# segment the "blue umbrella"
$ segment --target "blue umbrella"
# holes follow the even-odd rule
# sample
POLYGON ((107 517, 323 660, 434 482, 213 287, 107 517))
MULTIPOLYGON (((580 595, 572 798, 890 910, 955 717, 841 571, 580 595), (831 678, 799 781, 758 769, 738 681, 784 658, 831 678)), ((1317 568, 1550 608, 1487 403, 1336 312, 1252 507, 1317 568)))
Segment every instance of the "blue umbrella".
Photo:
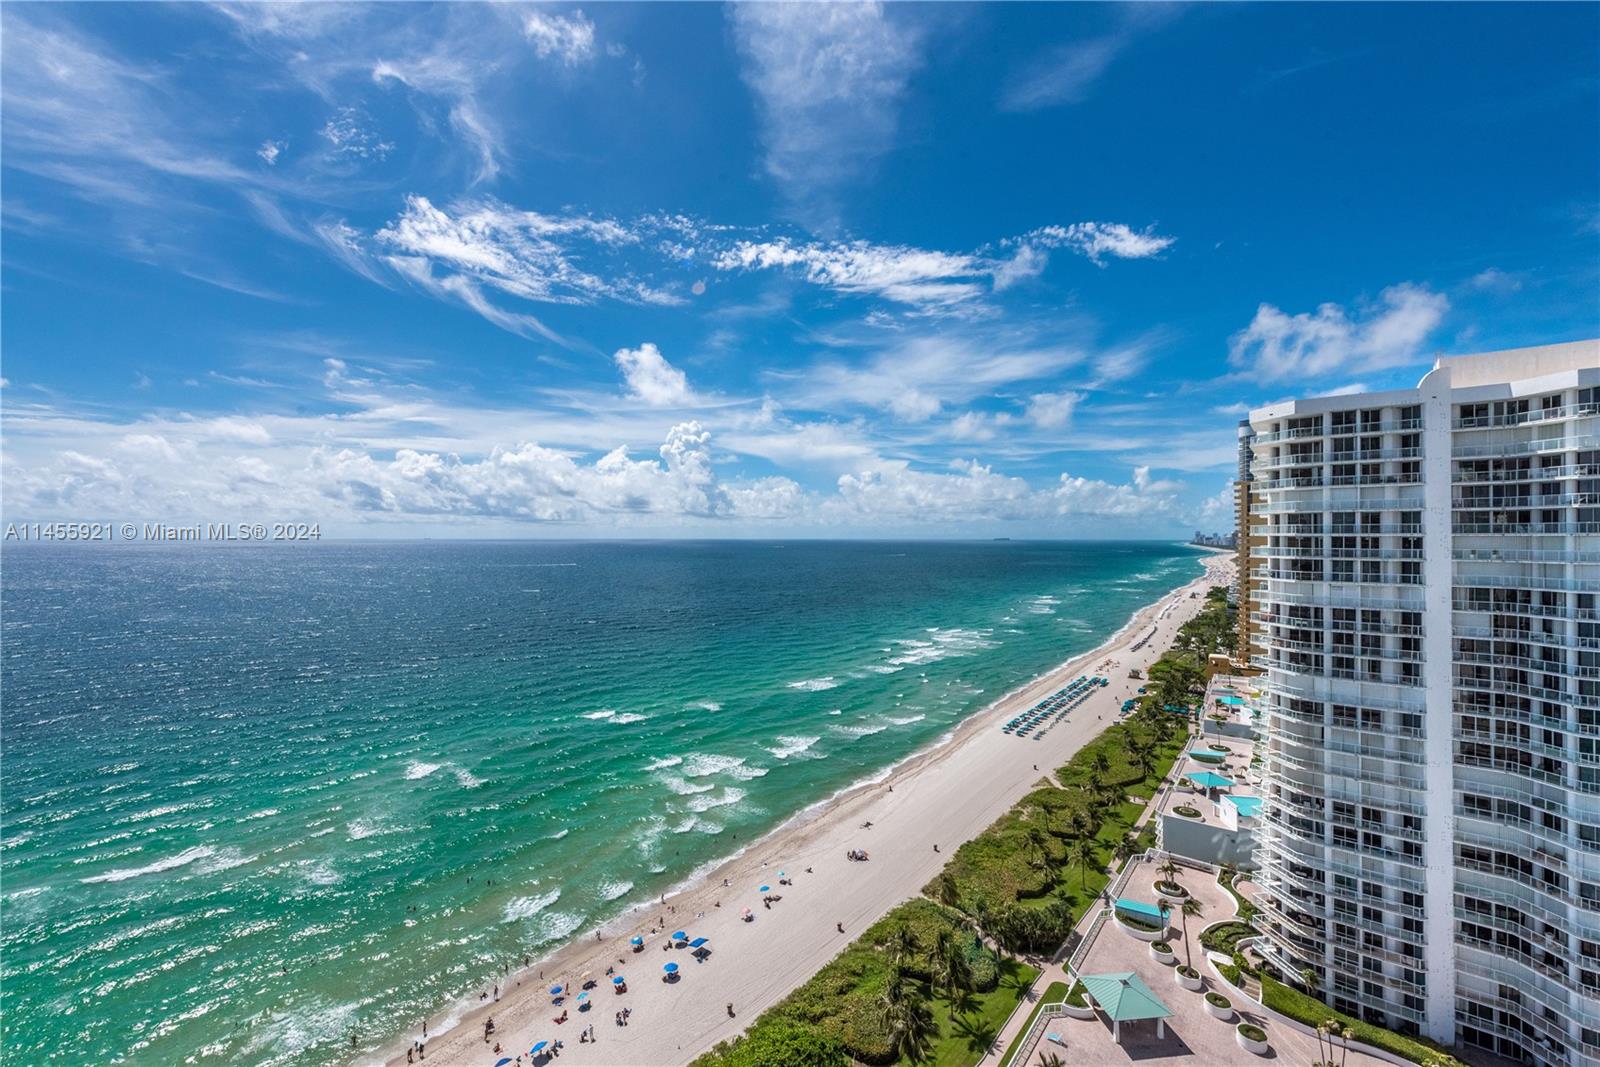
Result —
POLYGON ((680 930, 673 933, 671 936, 673 940, 686 940, 687 938, 686 932, 680 930))
POLYGON ((548 1041, 540 1041, 530 1048, 530 1055, 535 1055, 548 1045, 548 1041))
POLYGON ((781 879, 787 876, 785 871, 778 872, 778 877, 781 879))
POLYGON ((671 974, 676 973, 678 969, 678 964, 675 962, 669 962, 663 966, 663 969, 666 973, 671 974))
POLYGON ((495 1067, 504 1067, 504 1065, 512 1062, 511 1058, 506 1057, 496 1061, 495 1067))
POLYGON ((563 990, 563 987, 559 985, 555 985, 550 988, 550 993, 552 996, 561 994, 563 990))
POLYGON ((764 893, 770 891, 770 886, 766 885, 760 886, 758 891, 764 893))
POLYGON ((698 948, 707 943, 708 939, 704 937, 698 937, 688 944, 693 948, 698 948))
POLYGON ((642 936, 635 936, 630 940, 632 945, 638 946, 643 944, 643 940, 642 936))
POLYGON ((582 992, 576 997, 577 1001, 581 1003, 585 1001, 589 998, 589 994, 586 992, 582 992))
POLYGON ((625 983, 625 979, 623 976, 618 975, 618 976, 613 977, 613 982, 614 986, 619 986, 625 983))

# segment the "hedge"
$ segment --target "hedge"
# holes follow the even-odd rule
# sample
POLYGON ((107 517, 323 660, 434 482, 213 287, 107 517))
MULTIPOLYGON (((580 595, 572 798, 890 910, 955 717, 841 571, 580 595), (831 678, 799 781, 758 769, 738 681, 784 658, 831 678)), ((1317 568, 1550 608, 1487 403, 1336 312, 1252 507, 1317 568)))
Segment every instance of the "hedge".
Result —
POLYGON ((1317 1026, 1331 1018, 1348 1028, 1352 1039, 1398 1055, 1417 1063, 1437 1063, 1444 1067, 1466 1067, 1445 1048, 1423 1037, 1408 1037, 1341 1013, 1314 997, 1290 987, 1266 975, 1261 975, 1262 1001, 1265 1006, 1286 1016, 1311 1026, 1317 1026))

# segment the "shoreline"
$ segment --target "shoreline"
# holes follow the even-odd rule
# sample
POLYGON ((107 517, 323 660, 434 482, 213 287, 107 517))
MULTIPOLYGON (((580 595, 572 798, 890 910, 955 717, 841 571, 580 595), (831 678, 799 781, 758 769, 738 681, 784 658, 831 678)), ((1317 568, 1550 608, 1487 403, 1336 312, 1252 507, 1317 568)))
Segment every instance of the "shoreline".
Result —
MULTIPOLYGON (((830 836, 868 837, 870 829, 849 830, 849 824, 883 800, 919 792, 919 780, 952 763, 982 739, 1016 757, 1039 756, 1038 770, 1025 770, 1004 785, 998 809, 994 797, 978 808, 983 819, 959 837, 946 835, 951 850, 978 833, 1119 716, 1087 718, 1087 710, 1108 704, 1114 712, 1128 690, 1127 668, 1152 663, 1169 645, 1152 639, 1132 651, 1128 646, 1145 630, 1173 631, 1193 613, 1180 608, 1201 603, 1186 595, 1228 582, 1227 550, 1213 550, 1198 557, 1203 573, 1138 609, 1100 644, 1027 679, 900 760, 799 810, 755 840, 692 871, 653 902, 638 905, 503 977, 500 998, 478 1003, 468 997, 442 1008, 441 1028, 428 1026, 427 1061, 467 1063, 482 1055, 489 1064, 495 1041, 514 1059, 538 1040, 563 1039, 563 1053, 593 1064, 682 1064, 741 1032, 759 1014, 804 981, 889 908, 920 893, 948 857, 934 845, 932 871, 879 864, 880 848, 874 847, 868 873, 890 883, 889 902, 847 923, 842 937, 827 923, 822 954, 813 950, 781 981, 716 983, 723 991, 707 1000, 717 1024, 701 1029, 680 1022, 704 977, 731 969, 730 947, 701 969, 685 956, 662 957, 660 938, 667 929, 701 930, 711 923, 748 931, 796 918, 789 909, 762 910, 756 923, 736 924, 740 905, 752 907, 760 901, 744 882, 777 880, 761 871, 775 863, 806 871, 780 892, 797 897, 823 874, 813 875, 803 859, 830 836), (1053 733, 1080 735, 1064 752, 1061 736, 1036 746, 990 729, 1000 717, 1030 705, 1079 674, 1105 674, 1112 684, 1053 733), (568 1024, 556 1025, 546 988, 590 973, 603 983, 592 992, 596 1004, 631 1008, 642 1017, 659 984, 655 967, 665 958, 682 964, 686 978, 666 987, 675 1006, 668 1022, 650 1010, 638 1033, 614 1026, 603 1010, 570 1013, 568 1024), (604 973, 609 966, 629 975, 630 992, 625 999, 606 994, 604 973), (604 1057, 578 1041, 579 1030, 592 1023, 608 1049, 604 1057), (730 1019, 718 998, 732 994, 736 986, 739 1012, 730 1019), (496 1018, 495 1038, 485 1044, 481 1025, 490 1016, 496 1018), (631 952, 626 939, 636 933, 645 937, 644 951, 631 952), (666 1036, 687 1034, 689 1043, 667 1050, 666 1036), (721 898, 737 897, 736 905, 721 911, 721 898)), ((363 1057, 358 1064, 402 1064, 422 1030, 413 1022, 379 1058, 363 1057)), ((846 888, 831 899, 843 911, 853 906, 846 888)), ((728 946, 737 936, 713 937, 713 946, 728 946)))

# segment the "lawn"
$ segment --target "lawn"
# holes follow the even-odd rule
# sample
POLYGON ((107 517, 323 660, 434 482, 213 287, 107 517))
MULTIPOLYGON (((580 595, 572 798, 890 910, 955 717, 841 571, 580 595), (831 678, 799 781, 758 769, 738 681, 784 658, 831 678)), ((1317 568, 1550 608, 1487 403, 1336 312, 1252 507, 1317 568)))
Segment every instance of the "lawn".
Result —
POLYGON ((1008 1067, 1033 1024, 1042 1008, 1047 1004, 1064 1001, 1068 991, 1067 984, 1057 981, 1049 984, 1035 1004, 1022 1029, 1016 1036, 1001 1063, 999 1067, 1008 1067))
POLYGON ((1018 961, 1006 960, 1001 963, 1001 975, 998 987, 989 993, 968 996, 966 1007, 951 1020, 949 1001, 939 994, 930 1000, 933 1018, 939 1028, 927 1058, 914 1061, 902 1056, 898 1063, 902 1065, 932 1065, 936 1067, 970 1067, 979 1062, 995 1040, 1000 1030, 1039 973, 1037 969, 1018 961))
POLYGON ((1465 1067, 1446 1050, 1426 1039, 1408 1037, 1340 1013, 1313 997, 1262 974, 1262 1000, 1267 1007, 1306 1024, 1316 1026, 1329 1019, 1333 1019, 1350 1028, 1352 1037, 1356 1040, 1420 1063, 1438 1063, 1446 1067, 1465 1067))

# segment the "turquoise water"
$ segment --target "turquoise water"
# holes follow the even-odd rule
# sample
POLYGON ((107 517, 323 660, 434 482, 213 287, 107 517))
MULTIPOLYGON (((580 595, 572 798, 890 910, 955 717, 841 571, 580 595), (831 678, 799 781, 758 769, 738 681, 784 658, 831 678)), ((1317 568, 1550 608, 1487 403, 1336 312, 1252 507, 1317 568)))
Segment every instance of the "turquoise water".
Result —
POLYGON ((659 894, 825 796, 882 771, 1036 672, 1099 644, 1137 608, 1201 572, 1196 552, 1172 543, 675 543, 326 544, 288 548, 8 547, 3 558, 3 763, 0 767, 0 1045, 6 1062, 327 1064, 382 1047, 425 1014, 433 1019, 500 971, 659 894))

